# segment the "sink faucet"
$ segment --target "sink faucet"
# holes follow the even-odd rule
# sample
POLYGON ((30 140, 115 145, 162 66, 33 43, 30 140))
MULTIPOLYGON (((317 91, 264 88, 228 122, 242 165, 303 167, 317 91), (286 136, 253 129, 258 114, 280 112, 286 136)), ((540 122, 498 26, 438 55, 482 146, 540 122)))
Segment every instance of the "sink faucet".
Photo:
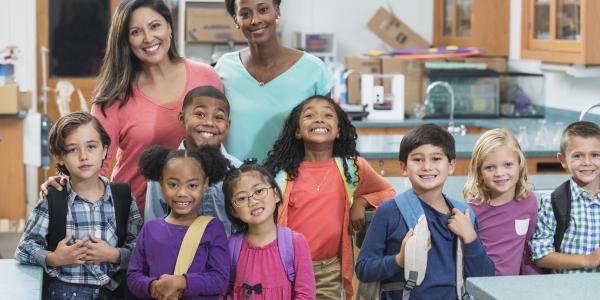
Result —
POLYGON ((596 107, 600 107, 600 103, 595 104, 591 105, 583 110, 580 115, 579 120, 579 121, 583 121, 586 114, 592 109, 596 107))
POLYGON ((437 86, 441 86, 445 88, 450 96, 450 100, 449 104, 450 106, 450 110, 448 130, 451 134, 459 134, 457 133, 463 134, 460 127, 454 125, 454 117, 455 99, 454 92, 452 86, 448 82, 442 81, 436 81, 431 83, 427 86, 426 93, 426 97, 424 105, 427 107, 429 103, 430 99, 430 94, 431 90, 437 86))

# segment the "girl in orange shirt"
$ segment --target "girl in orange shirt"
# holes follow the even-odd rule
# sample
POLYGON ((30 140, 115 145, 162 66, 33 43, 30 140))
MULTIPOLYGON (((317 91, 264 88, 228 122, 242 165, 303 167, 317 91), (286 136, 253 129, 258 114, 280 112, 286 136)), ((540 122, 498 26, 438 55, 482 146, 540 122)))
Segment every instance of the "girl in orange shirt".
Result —
POLYGON ((276 176, 276 180, 284 194, 284 202, 279 212, 278 223, 304 235, 311 250, 317 290, 317 299, 341 299, 344 291, 347 299, 352 299, 352 283, 353 257, 351 230, 358 231, 365 225, 364 215, 366 208, 376 207, 382 202, 395 196, 394 188, 385 180, 361 157, 356 149, 356 130, 345 113, 331 98, 322 96, 311 96, 294 108, 285 122, 282 133, 269 154, 265 164, 276 176))

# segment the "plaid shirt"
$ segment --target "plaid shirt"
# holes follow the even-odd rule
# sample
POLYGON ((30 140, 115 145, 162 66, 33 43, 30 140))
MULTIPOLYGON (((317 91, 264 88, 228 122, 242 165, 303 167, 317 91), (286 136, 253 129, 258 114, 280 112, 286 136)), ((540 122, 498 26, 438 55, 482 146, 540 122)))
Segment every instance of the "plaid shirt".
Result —
MULTIPOLYGON (((580 187, 571 178, 570 183, 572 199, 571 208, 570 222, 569 226, 565 232, 561 247, 561 253, 572 255, 577 255, 581 254, 586 255, 592 253, 600 247, 600 191, 592 198, 587 191, 580 187)), ((556 221, 551 203, 550 194, 548 193, 542 197, 538 213, 536 231, 531 241, 532 255, 533 260, 539 259, 555 251, 553 244, 556 227, 556 221)), ((555 269, 554 273, 567 273, 600 272, 600 267, 591 269, 555 269)))
MULTIPOLYGON (((121 269, 126 269, 131 254, 135 246, 136 238, 142 224, 142 220, 137 208, 136 201, 131 201, 127 228, 126 243, 122 248, 118 248, 120 255, 121 264, 116 264, 104 262, 100 264, 66 265, 58 267, 47 266, 45 261, 48 254, 46 236, 48 232, 49 219, 47 197, 38 202, 28 219, 25 229, 15 253, 15 257, 20 263, 41 265, 50 276, 72 284, 84 284, 102 286, 106 285, 111 290, 117 287, 119 283, 108 277, 121 269)), ((111 246, 116 247, 118 240, 116 229, 115 213, 109 181, 105 177, 100 177, 105 186, 105 193, 97 202, 92 203, 75 193, 69 181, 66 186, 68 197, 68 209, 66 221, 66 235, 72 234, 77 241, 93 235, 105 241, 111 246)))

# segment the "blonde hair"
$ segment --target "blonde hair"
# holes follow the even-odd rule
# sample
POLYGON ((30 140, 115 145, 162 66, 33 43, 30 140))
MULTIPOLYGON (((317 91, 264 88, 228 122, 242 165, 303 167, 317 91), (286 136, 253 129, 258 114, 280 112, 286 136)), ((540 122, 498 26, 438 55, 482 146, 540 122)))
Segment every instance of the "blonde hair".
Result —
POLYGON ((463 191, 466 202, 471 202, 478 198, 480 203, 489 203, 491 200, 491 192, 484 182, 481 172, 481 168, 484 161, 489 154, 501 147, 505 146, 514 151, 518 157, 519 177, 515 189, 515 199, 520 200, 524 199, 531 193, 531 187, 527 180, 527 167, 524 155, 518 142, 514 136, 508 130, 501 128, 486 131, 477 141, 474 148, 468 171, 468 178, 463 191))

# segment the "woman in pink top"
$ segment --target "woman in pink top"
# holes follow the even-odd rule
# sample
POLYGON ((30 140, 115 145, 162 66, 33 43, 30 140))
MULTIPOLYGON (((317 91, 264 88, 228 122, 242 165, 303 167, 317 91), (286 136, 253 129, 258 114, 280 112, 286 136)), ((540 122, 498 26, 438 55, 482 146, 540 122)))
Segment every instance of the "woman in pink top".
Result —
POLYGON ((476 143, 470 164, 468 178, 464 191, 465 198, 473 210, 478 220, 480 237, 486 248, 487 253, 494 262, 496 275, 507 275, 536 274, 540 271, 534 266, 531 259, 529 243, 534 233, 537 213, 537 200, 527 180, 527 172, 525 158, 517 141, 507 129, 494 129, 484 133, 476 143))
POLYGON ((98 118, 109 134, 112 142, 102 169, 103 174, 107 174, 113 158, 116 154, 116 161, 112 174, 112 181, 125 182, 129 183, 136 198, 140 213, 144 212, 146 182, 139 172, 137 166, 138 160, 142 151, 151 145, 160 145, 175 149, 185 137, 185 132, 178 123, 178 117, 185 94, 194 87, 208 85, 223 89, 220 79, 210 66, 185 59, 179 56, 173 36, 173 21, 169 9, 162 0, 125 0, 120 3, 113 17, 109 32, 105 57, 94 93, 94 103, 90 112, 98 118))
POLYGON ((261 166, 253 163, 244 163, 239 169, 235 169, 228 174, 223 183, 223 189, 227 214, 232 224, 240 233, 231 237, 229 243, 231 265, 230 284, 228 299, 271 299, 275 300, 286 299, 316 299, 315 282, 310 251, 307 243, 302 235, 287 228, 276 225, 277 209, 282 200, 281 192, 271 173, 261 166))

